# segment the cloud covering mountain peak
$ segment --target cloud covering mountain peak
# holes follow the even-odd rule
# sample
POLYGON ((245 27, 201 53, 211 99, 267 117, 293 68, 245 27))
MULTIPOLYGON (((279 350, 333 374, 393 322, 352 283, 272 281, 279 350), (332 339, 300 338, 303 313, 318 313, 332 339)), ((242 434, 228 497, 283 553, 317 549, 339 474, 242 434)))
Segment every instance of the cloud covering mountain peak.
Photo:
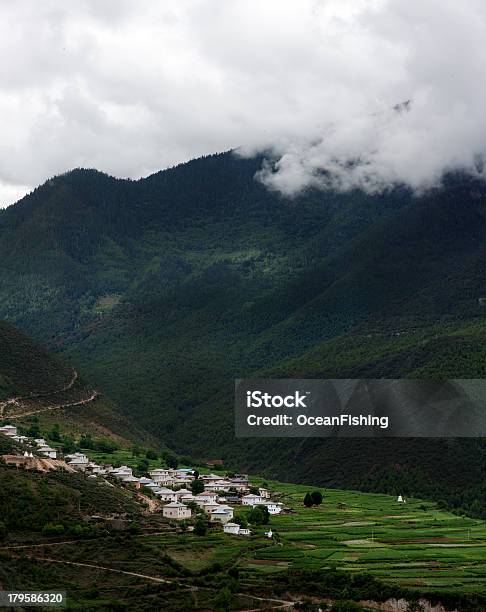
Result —
POLYGON ((310 185, 343 189, 361 187, 373 191, 402 181, 419 190, 438 183, 443 172, 457 167, 475 172, 485 150, 486 136, 486 6, 479 0, 427 0, 301 0, 232 0, 175 0, 130 2, 123 0, 79 0, 74 8, 59 0, 21 0, 0 5, 0 205, 50 176, 78 166, 95 167, 118 176, 138 177, 198 155, 238 147, 244 155, 266 151, 270 160, 258 176, 269 186, 291 196, 310 185), (411 100, 407 113, 399 105, 411 100))

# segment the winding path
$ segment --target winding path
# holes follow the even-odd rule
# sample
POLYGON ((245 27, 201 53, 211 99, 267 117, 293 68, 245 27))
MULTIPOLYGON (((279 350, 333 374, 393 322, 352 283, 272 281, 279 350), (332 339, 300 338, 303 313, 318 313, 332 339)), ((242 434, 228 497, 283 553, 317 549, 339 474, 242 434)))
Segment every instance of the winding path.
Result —
MULTIPOLYGON (((201 587, 189 585, 182 585, 178 579, 168 579, 136 572, 88 563, 78 562, 51 558, 49 557, 29 555, 30 558, 40 562, 55 563, 88 568, 120 574, 143 579, 161 584, 176 584, 184 590, 193 591, 201 590, 210 591, 215 590, 208 587, 201 587)), ((293 608, 295 602, 293 601, 279 599, 259 596, 247 593, 239 592, 237 595, 265 603, 274 604, 271 609, 289 609, 293 608)), ((30 545, 18 545, 16 546, 2 547, 3 550, 22 548, 28 548, 30 545)), ((50 543, 51 546, 79 542, 78 541, 70 541, 50 543)), ((251 612, 252 609, 248 609, 241 612, 251 612)), ((45 546, 45 544, 38 546, 45 546)))
POLYGON ((16 406, 22 409, 22 400, 29 400, 37 398, 58 395, 71 389, 75 384, 78 378, 78 372, 73 368, 72 376, 67 384, 61 388, 50 391, 36 392, 21 396, 14 397, 0 403, 0 418, 5 418, 7 415, 9 419, 22 418, 26 416, 31 416, 43 412, 59 409, 82 405, 92 402, 99 395, 97 391, 93 390, 89 397, 76 401, 57 404, 41 407, 35 410, 28 411, 15 414, 15 412, 5 415, 5 411, 8 406, 16 406))
MULTIPOLYGON (((81 567, 85 567, 115 573, 145 579, 154 582, 166 584, 177 584, 181 586, 179 581, 166 579, 149 575, 92 564, 70 561, 56 559, 44 557, 31 557, 38 561, 43 561, 51 563, 58 563, 81 567)), ((237 593, 237 595, 263 602, 267 602, 273 604, 278 604, 272 609, 288 608, 292 608, 295 602, 291 601, 257 596, 246 593, 237 593)), ((195 591, 200 590, 215 590, 208 587, 185 586, 183 590, 195 591)), ((241 612, 252 612, 250 610, 241 612)))
POLYGON ((36 414, 53 410, 60 409, 82 405, 92 402, 99 395, 97 391, 92 391, 91 395, 87 398, 74 402, 70 402, 62 404, 46 406, 33 411, 25 412, 17 414, 9 414, 8 417, 9 419, 22 418, 27 416, 31 416, 36 414))

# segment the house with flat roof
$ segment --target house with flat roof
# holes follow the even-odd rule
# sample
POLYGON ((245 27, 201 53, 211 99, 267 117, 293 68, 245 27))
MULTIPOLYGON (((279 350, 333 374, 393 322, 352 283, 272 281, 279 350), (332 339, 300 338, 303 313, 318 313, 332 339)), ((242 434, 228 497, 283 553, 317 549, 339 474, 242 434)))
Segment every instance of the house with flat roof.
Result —
POLYGON ((261 504, 264 501, 261 496, 252 494, 249 494, 242 497, 241 500, 242 505, 248 505, 252 506, 261 504))
POLYGON ((269 514, 273 515, 280 514, 282 511, 282 506, 281 504, 269 501, 265 501, 262 505, 266 506, 268 510, 269 514))
POLYGON ((163 517, 175 520, 180 520, 187 519, 191 518, 191 509, 179 502, 173 502, 166 504, 163 508, 163 517))
POLYGON ((149 484, 155 484, 153 480, 150 478, 144 476, 139 479, 141 485, 145 486, 149 484))
POLYGON ((10 425, 5 425, 1 427, 0 428, 0 433, 3 433, 4 435, 11 436, 16 436, 17 434, 17 427, 10 425))
POLYGON ((49 446, 45 445, 47 446, 42 446, 38 448, 38 452, 47 457, 52 459, 56 459, 57 457, 57 451, 49 446))
POLYGON ((223 524, 230 522, 233 518, 233 509, 227 506, 220 506, 212 511, 210 514, 210 522, 217 522, 223 524))
POLYGON ((229 522, 223 525, 223 529, 224 533, 232 535, 238 535, 240 530, 240 525, 236 523, 229 522))
POLYGON ((212 502, 208 503, 204 503, 202 506, 199 504, 206 514, 210 515, 212 511, 220 507, 220 506, 221 505, 216 502, 212 502))
POLYGON ((203 492, 195 496, 196 500, 197 503, 201 502, 202 503, 215 503, 218 497, 216 493, 205 491, 203 491, 203 492))
MULTIPOLYGON (((165 487, 156 488, 154 489, 150 486, 148 487, 153 489, 153 493, 163 501, 171 502, 175 502, 179 501, 177 496, 175 492, 165 487)), ((157 487, 157 485, 154 486, 157 487)))
POLYGON ((70 466, 78 470, 84 471, 89 467, 90 462, 87 456, 82 453, 75 453, 66 456, 65 458, 70 466))

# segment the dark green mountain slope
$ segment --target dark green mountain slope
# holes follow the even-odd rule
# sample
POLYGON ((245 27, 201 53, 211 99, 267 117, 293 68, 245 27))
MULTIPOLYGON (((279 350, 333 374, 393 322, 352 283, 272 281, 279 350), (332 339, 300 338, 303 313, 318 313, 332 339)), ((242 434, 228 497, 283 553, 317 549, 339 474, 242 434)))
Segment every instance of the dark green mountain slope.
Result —
POLYGON ((16 329, 0 320, 0 399, 16 395, 27 395, 32 392, 44 392, 60 388, 69 383, 73 374, 72 369, 60 360, 33 342, 16 329))
MULTIPOLYGON (((79 373, 60 358, 33 341, 18 330, 5 322, 0 321, 0 421, 14 422, 18 425, 30 427, 34 421, 46 431, 50 431, 53 424, 61 425, 63 433, 75 434, 78 438, 81 434, 88 433, 99 438, 110 437, 125 445, 129 444, 135 440, 156 444, 156 440, 135 424, 129 416, 122 415, 113 401, 96 391, 79 373), (14 403, 8 400, 15 398, 14 403)), ((9 439, 0 435, 3 452, 7 452, 9 439)))
MULTIPOLYGON (((292 202, 267 191, 253 178, 261 159, 242 160, 224 153, 194 161, 139 181, 119 181, 95 171, 78 170, 55 178, 0 215, 0 314, 64 353, 104 391, 115 397, 124 411, 179 451, 222 457, 232 462, 268 470, 281 477, 311 478, 322 465, 327 474, 319 481, 345 485, 343 472, 332 466, 348 461, 341 446, 314 440, 258 444, 232 440, 232 380, 247 375, 304 376, 484 376, 485 311, 477 301, 486 293, 485 264, 486 187, 481 181, 461 175, 446 176, 443 186, 418 198, 400 188, 375 197, 358 192, 339 194, 310 191, 292 202)), ((420 489, 425 489, 438 471, 445 452, 457 477, 466 461, 478 467, 471 471, 471 482, 478 482, 483 456, 479 447, 471 446, 471 454, 430 441, 426 453, 411 451, 420 471, 420 489)), ((391 469, 403 455, 399 442, 386 441, 383 448, 366 447, 367 462, 352 461, 353 484, 364 486, 371 464, 391 469)))

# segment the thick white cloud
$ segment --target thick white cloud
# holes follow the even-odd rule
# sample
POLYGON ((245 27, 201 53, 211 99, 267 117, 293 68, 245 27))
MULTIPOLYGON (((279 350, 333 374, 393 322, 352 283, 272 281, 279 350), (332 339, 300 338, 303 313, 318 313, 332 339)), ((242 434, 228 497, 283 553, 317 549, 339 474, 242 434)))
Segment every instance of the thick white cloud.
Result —
POLYGON ((345 189, 359 184, 373 190, 396 181, 405 181, 419 189, 436 183, 446 168, 474 168, 474 160, 486 150, 486 5, 480 0, 298 0, 78 0, 73 4, 62 0, 0 2, 0 205, 5 205, 46 178, 76 166, 96 167, 118 176, 138 177, 195 156, 239 146, 244 154, 267 149, 273 162, 263 169, 260 177, 270 186, 291 195, 308 185, 333 185, 345 189), (395 105, 411 99, 408 109, 392 110, 395 105))

